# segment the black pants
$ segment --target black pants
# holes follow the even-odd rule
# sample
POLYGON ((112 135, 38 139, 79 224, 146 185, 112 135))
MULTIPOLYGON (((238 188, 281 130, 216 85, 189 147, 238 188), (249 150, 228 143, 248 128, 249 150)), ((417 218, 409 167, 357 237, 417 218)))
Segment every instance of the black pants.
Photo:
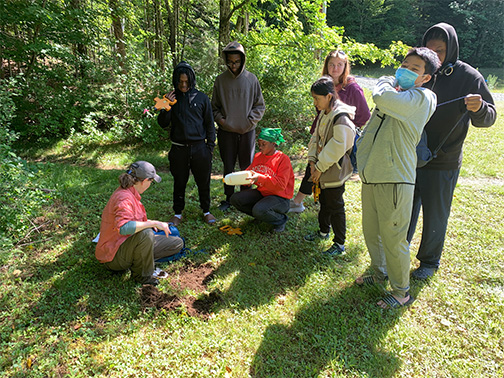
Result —
POLYGON ((198 188, 200 206, 203 212, 208 212, 210 208, 210 179, 212 163, 212 152, 203 141, 191 145, 181 146, 172 144, 169 154, 170 171, 174 179, 173 200, 173 209, 176 214, 181 214, 185 206, 185 190, 189 177, 189 173, 192 172, 198 188))
MULTIPOLYGON (((220 156, 223 162, 224 170, 224 176, 230 173, 234 172, 236 161, 237 159, 240 169, 241 170, 245 170, 251 163, 253 159, 255 150, 255 129, 244 134, 240 134, 226 131, 219 129, 217 134, 220 156)), ((224 184, 224 192, 226 196, 226 200, 229 201, 231 196, 234 192, 234 186, 231 186, 224 184)), ((246 189, 250 187, 245 186, 241 189, 246 189)))
POLYGON ((298 191, 308 196, 312 194, 313 190, 313 182, 308 181, 311 177, 311 169, 310 164, 308 164, 303 178, 298 191))
POLYGON ((345 184, 336 188, 331 188, 321 189, 319 198, 320 204, 320 209, 318 217, 319 223, 320 231, 328 234, 332 225, 334 235, 333 242, 344 245, 346 232, 346 216, 343 195, 345 191, 345 184))

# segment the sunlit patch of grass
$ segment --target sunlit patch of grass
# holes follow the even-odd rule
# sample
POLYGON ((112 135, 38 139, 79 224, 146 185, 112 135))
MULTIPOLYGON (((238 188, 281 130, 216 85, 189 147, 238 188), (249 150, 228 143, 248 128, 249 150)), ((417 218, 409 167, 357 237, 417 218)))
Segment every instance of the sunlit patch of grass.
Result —
MULTIPOLYGON (((129 274, 111 274, 95 260, 92 240, 98 231, 101 211, 117 184, 117 178, 128 163, 145 153, 150 157, 162 152, 153 150, 150 156, 143 147, 127 149, 123 158, 116 159, 114 151, 102 150, 103 160, 109 162, 106 170, 93 158, 68 155, 42 164, 45 174, 38 182, 39 187, 54 189, 55 199, 34 224, 45 226, 23 241, 23 245, 1 253, 0 282, 0 377, 92 376, 104 377, 361 377, 503 377, 504 235, 502 139, 503 120, 488 130, 471 130, 466 144, 464 167, 455 193, 441 268, 428 283, 412 282, 411 292, 418 299, 408 310, 384 311, 374 306, 382 290, 356 287, 354 279, 368 270, 369 260, 361 228, 360 182, 347 182, 345 195, 347 218, 347 255, 331 259, 320 253, 330 243, 309 243, 302 240, 305 234, 317 229, 318 206, 311 197, 306 199, 307 210, 300 214, 291 214, 284 234, 273 234, 270 227, 252 222, 252 218, 232 210, 224 214, 217 209, 222 191, 222 181, 212 180, 212 211, 218 218, 217 226, 204 225, 193 178, 187 188, 187 204, 180 230, 190 249, 206 251, 189 257, 193 264, 211 263, 215 270, 207 287, 208 292, 218 291, 221 300, 212 307, 212 315, 206 320, 188 316, 184 309, 173 311, 140 308, 139 285, 131 281, 129 274), (225 224, 241 228, 244 236, 228 235, 217 228, 225 224)), ((172 182, 170 174, 161 169, 163 180, 141 196, 150 218, 166 220, 172 215, 171 202, 172 182)), ((163 265, 167 270, 176 272, 187 263, 183 260, 163 265)), ((412 265, 417 265, 415 255, 419 240, 418 230, 411 247, 412 265)), ((159 287, 164 293, 171 290, 168 278, 159 287)))

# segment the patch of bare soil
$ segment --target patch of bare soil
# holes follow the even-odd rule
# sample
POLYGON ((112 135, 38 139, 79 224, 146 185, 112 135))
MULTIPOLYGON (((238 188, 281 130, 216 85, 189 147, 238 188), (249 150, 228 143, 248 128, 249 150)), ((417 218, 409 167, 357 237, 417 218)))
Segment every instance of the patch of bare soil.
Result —
POLYGON ((170 311, 180 311, 184 310, 189 316, 209 319, 213 305, 220 300, 219 294, 215 292, 204 294, 207 290, 207 285, 211 278, 214 271, 213 267, 208 263, 197 266, 192 264, 185 265, 180 271, 177 276, 171 279, 170 285, 174 292, 181 292, 187 289, 196 293, 196 297, 191 295, 180 296, 164 293, 154 286, 150 285, 143 285, 140 290, 140 294, 141 304, 143 309, 149 308, 164 309, 170 311))

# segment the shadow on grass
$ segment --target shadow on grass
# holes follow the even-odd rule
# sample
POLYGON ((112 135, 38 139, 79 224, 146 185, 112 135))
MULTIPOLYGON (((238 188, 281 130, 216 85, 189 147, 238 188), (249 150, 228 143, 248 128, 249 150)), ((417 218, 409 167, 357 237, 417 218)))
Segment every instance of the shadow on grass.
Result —
POLYGON ((275 324, 268 326, 263 336, 262 342, 251 364, 250 375, 255 378, 337 376, 364 376, 385 378, 394 376, 401 364, 400 358, 393 353, 382 348, 380 343, 394 327, 405 309, 391 310, 382 310, 375 305, 381 293, 370 288, 360 288, 355 285, 344 289, 326 301, 312 301, 302 308, 295 316, 295 320, 291 325, 275 324))

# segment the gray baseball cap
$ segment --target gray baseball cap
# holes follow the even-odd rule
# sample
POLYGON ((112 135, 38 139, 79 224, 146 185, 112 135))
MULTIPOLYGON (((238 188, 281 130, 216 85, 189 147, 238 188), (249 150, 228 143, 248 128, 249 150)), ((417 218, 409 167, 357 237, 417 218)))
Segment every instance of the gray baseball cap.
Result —
POLYGON ((139 179, 154 179, 154 181, 158 183, 163 179, 158 175, 156 173, 155 167, 150 163, 146 161, 138 161, 130 165, 127 173, 139 179))

